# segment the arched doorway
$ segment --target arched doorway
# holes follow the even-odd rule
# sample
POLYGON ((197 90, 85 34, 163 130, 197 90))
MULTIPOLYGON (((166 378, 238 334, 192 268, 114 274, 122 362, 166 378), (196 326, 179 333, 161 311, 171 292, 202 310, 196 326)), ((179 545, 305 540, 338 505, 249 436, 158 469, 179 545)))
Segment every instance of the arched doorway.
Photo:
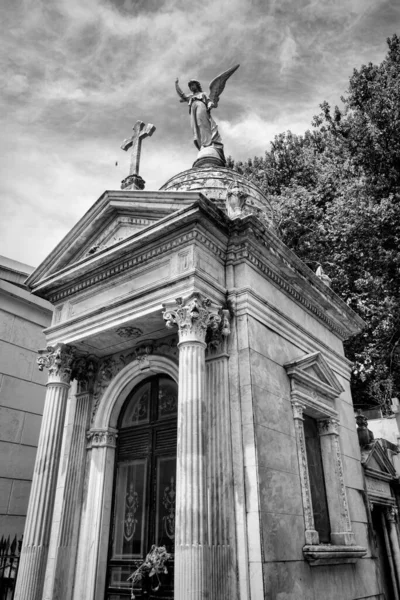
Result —
MULTIPOLYGON (((175 493, 178 389, 175 381, 167 375, 156 375, 143 381, 132 390, 122 408, 119 418, 113 498, 113 506, 109 550, 106 595, 106 600, 123 600, 130 598, 128 577, 143 560, 153 544, 165 546, 170 553, 174 551, 175 521, 175 493)), ((155 598, 173 599, 173 561, 169 561, 168 574, 155 598)), ((135 592, 137 598, 149 598, 146 591, 138 588, 135 592)))

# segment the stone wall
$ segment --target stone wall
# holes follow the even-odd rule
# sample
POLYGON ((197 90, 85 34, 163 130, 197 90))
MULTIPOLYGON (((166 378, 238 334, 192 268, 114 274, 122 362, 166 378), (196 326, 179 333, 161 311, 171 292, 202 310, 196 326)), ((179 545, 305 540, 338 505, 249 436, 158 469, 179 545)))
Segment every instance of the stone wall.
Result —
MULTIPOLYGON (((305 530, 299 469, 293 416, 290 399, 290 382, 283 365, 311 351, 307 344, 284 338, 249 315, 245 328, 247 336, 241 335, 241 362, 248 362, 248 388, 243 397, 249 405, 243 436, 245 456, 254 442, 254 464, 246 464, 246 500, 250 563, 261 562, 264 585, 269 597, 287 600, 315 600, 319 598, 330 600, 380 599, 375 561, 372 557, 368 535, 367 516, 363 496, 364 488, 358 441, 348 378, 344 376, 345 367, 334 372, 345 391, 335 403, 340 419, 340 442, 348 502, 356 544, 368 549, 366 557, 352 564, 321 566, 311 566, 305 561, 302 550, 305 543, 305 530), (261 547, 257 548, 257 529, 260 533, 261 547)), ((337 350, 336 357, 329 356, 330 352, 322 341, 320 351, 329 362, 339 363, 337 350)), ((314 346, 317 339, 313 336, 314 346)))
MULTIPOLYGON (((45 347, 44 328, 50 324, 51 316, 50 303, 33 297, 10 276, 8 282, 0 278, 0 535, 20 536, 23 532, 42 415, 45 393, 46 374, 38 371, 36 364, 37 349, 45 347)), ((7 273, 2 272, 2 276, 6 277, 7 273)), ((7 261, 8 267, 11 261, 7 261)))

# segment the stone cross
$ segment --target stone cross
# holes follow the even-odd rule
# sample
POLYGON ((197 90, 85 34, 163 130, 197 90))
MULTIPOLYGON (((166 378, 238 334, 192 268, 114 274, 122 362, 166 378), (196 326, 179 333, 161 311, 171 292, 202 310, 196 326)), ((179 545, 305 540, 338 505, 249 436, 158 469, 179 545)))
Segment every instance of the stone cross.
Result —
POLYGON ((124 179, 121 185, 121 189, 144 189, 144 182, 139 173, 142 140, 152 135, 156 129, 154 125, 150 123, 146 125, 142 121, 138 120, 133 127, 133 134, 130 138, 125 140, 121 146, 122 149, 126 151, 132 148, 131 157, 130 169, 128 177, 124 179))

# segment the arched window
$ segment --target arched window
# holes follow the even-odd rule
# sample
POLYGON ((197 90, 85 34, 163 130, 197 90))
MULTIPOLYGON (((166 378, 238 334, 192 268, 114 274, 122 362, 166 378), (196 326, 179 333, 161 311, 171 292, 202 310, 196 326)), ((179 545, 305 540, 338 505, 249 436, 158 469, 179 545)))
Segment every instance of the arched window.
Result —
MULTIPOLYGON (((128 578, 135 568, 141 563, 153 544, 160 546, 164 544, 169 552, 174 551, 175 523, 175 493, 177 422, 177 402, 178 394, 177 385, 168 375, 157 375, 142 382, 129 394, 119 417, 113 502, 113 516, 110 537, 108 571, 107 600, 122 600, 130 597, 128 578)), ((173 564, 170 560, 169 575, 163 583, 161 594, 156 596, 160 598, 173 598, 173 564)), ((138 590, 137 597, 148 598, 138 590)))

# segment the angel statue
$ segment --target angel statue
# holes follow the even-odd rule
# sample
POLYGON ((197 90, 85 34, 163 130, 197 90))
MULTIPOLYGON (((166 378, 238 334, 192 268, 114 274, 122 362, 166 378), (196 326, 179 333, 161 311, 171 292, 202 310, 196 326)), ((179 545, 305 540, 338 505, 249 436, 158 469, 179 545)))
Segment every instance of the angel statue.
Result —
POLYGON ((180 102, 187 102, 189 106, 189 110, 191 125, 193 132, 195 146, 199 151, 199 160, 202 155, 210 157, 215 154, 217 164, 225 165, 225 158, 223 148, 223 144, 216 124, 211 115, 211 110, 218 107, 219 98, 225 87, 226 82, 235 71, 239 68, 238 64, 214 78, 210 84, 209 89, 209 95, 202 91, 201 85, 199 81, 192 79, 187 83, 191 93, 186 95, 180 87, 178 78, 175 82, 176 91, 180 98, 180 102), (201 152, 208 147, 209 151, 201 152))

